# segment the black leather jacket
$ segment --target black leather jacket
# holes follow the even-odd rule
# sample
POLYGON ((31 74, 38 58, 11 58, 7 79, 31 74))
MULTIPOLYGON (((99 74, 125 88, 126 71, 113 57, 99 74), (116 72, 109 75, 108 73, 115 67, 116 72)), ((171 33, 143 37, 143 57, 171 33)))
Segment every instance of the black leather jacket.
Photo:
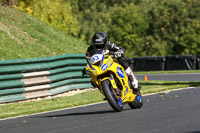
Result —
MULTIPOLYGON (((117 46, 115 43, 108 41, 107 41, 104 48, 103 49, 105 52, 107 54, 111 52, 121 52, 122 55, 124 55, 125 51, 125 49, 117 46)), ((86 52, 86 59, 88 59, 94 54, 95 50, 96 50, 92 44, 88 47, 88 48, 86 52)))
MULTIPOLYGON (((124 67, 125 71, 129 66, 129 64, 125 56, 125 49, 117 46, 115 43, 108 41, 106 42, 108 43, 106 43, 104 48, 102 49, 106 52, 104 53, 107 54, 112 52, 116 53, 114 52, 119 52, 121 53, 121 57, 117 58, 119 63, 120 64, 124 67)), ((93 54, 94 54, 96 49, 95 49, 93 45, 90 45, 87 50, 86 55, 86 59, 88 63, 90 58, 93 54)))

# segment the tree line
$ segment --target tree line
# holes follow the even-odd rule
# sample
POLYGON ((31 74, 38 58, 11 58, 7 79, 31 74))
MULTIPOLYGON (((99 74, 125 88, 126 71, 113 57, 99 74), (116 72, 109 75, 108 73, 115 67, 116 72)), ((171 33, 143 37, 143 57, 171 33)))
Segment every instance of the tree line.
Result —
POLYGON ((110 40, 123 47, 127 50, 126 54, 128 57, 147 56, 183 55, 200 55, 200 0, 39 0, 1 0, 5 2, 15 1, 14 7, 20 10, 24 11, 37 17, 42 21, 43 21, 50 25, 84 41, 89 44, 91 43, 91 39, 94 33, 99 31, 103 31, 108 35, 110 40))

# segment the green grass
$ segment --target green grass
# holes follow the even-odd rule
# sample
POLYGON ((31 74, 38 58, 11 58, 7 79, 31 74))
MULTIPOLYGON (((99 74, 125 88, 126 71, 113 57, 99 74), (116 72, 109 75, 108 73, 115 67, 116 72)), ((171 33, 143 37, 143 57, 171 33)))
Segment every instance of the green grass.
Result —
POLYGON ((143 71, 133 72, 136 74, 174 74, 181 73, 179 74, 183 73, 181 74, 188 73, 200 73, 200 70, 173 70, 169 71, 143 71))
MULTIPOLYGON (((82 105, 93 103, 102 102, 104 97, 99 91, 100 90, 94 89, 96 90, 90 90, 86 92, 72 96, 59 97, 50 99, 45 99, 40 101, 36 101, 22 102, 0 105, 0 119, 5 118, 23 115, 32 114, 42 112, 50 111, 59 109, 72 107, 82 105)), ((146 94, 176 89, 189 87, 200 86, 200 81, 198 82, 190 82, 164 81, 140 81, 141 84, 143 88, 142 89, 142 94, 146 94)))
POLYGON ((200 86, 200 81, 191 81, 193 82, 189 81, 140 81, 140 85, 141 84, 143 88, 141 92, 142 92, 142 94, 156 93, 158 92, 170 90, 181 88, 193 87, 200 86))
POLYGON ((66 34, 43 23, 34 17, 29 15, 26 13, 17 10, 17 9, 6 7, 0 6, 0 60, 16 59, 33 58, 47 57, 50 56, 66 54, 77 53, 85 53, 87 46, 86 44, 71 36, 66 34))

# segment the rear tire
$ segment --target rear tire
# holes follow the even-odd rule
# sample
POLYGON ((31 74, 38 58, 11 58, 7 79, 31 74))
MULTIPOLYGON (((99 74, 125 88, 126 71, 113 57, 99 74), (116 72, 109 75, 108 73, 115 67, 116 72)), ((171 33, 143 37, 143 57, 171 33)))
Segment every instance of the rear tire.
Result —
POLYGON ((120 112, 123 110, 123 105, 120 97, 120 100, 117 99, 113 93, 114 93, 113 90, 113 88, 109 80, 105 80, 102 82, 102 86, 104 94, 106 98, 111 106, 115 111, 120 112))
POLYGON ((136 95, 136 97, 133 102, 127 104, 133 109, 138 109, 142 107, 143 105, 143 96, 142 98, 141 94, 139 90, 136 95))

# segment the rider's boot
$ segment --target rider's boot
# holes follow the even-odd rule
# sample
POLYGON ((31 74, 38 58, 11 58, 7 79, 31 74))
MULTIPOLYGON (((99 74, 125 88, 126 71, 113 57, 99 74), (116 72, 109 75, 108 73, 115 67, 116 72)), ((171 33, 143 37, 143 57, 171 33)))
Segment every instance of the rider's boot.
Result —
POLYGON ((131 68, 129 66, 125 71, 126 73, 129 77, 132 83, 133 89, 136 90, 136 91, 141 89, 141 88, 138 83, 138 81, 136 77, 133 73, 131 68))

